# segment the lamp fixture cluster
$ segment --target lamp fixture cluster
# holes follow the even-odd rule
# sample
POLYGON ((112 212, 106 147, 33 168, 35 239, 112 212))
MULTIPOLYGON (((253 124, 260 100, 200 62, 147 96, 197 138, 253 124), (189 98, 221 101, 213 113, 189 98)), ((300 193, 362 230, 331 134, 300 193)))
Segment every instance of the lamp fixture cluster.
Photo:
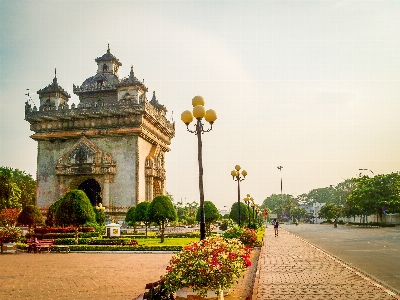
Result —
MULTIPOLYGON (((234 180, 234 178, 240 179, 240 172, 239 172, 241 169, 240 165, 236 165, 235 168, 235 170, 231 171, 231 174, 234 180)), ((247 171, 243 170, 242 170, 241 174, 243 177, 243 178, 247 176, 247 171)))
POLYGON ((248 204, 249 204, 253 207, 255 205, 253 197, 250 196, 250 194, 247 194, 245 198, 243 199, 247 205, 248 204), (251 201, 251 205, 250 203, 251 201))
POLYGON ((215 111, 211 109, 210 109, 206 111, 204 106, 205 102, 202 96, 195 96, 192 100, 193 111, 188 110, 184 111, 181 115, 181 120, 188 126, 193 120, 195 118, 198 120, 204 119, 212 125, 215 121, 217 119, 217 115, 215 111))

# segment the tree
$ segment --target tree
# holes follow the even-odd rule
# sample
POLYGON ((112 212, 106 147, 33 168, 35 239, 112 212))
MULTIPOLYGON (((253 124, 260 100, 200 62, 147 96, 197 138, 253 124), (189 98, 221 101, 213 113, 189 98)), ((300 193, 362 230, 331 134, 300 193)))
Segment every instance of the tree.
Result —
POLYGON ((284 194, 280 195, 276 194, 272 194, 272 195, 266 198, 261 206, 260 205, 261 209, 266 208, 271 212, 279 215, 283 213, 289 215, 291 210, 297 206, 297 199, 292 196, 293 195, 288 194, 284 194))
POLYGON ((135 217, 136 206, 132 206, 128 211, 126 215, 125 220, 128 224, 129 226, 133 226, 134 228, 134 232, 136 232, 137 221, 135 217))
POLYGON ((261 206, 262 209, 266 208, 270 211, 274 213, 278 213, 277 212, 280 208, 280 210, 279 214, 281 212, 282 204, 282 199, 281 195, 273 194, 272 195, 268 197, 265 199, 264 200, 261 206))
POLYGON ((333 203, 336 203, 340 205, 343 205, 346 199, 350 194, 356 187, 356 180, 353 178, 349 179, 347 179, 344 181, 336 185, 335 190, 335 195, 336 201, 333 203))
POLYGON ((169 197, 164 195, 159 195, 154 198, 149 207, 149 215, 151 222, 155 222, 161 226, 161 243, 165 242, 164 241, 164 235, 165 223, 169 221, 175 221, 177 218, 177 214, 169 197))
POLYGON ((143 222, 145 225, 145 234, 147 239, 148 227, 151 222, 149 215, 149 212, 150 202, 141 202, 136 206, 136 210, 134 212, 134 216, 135 220, 139 222, 143 222))
POLYGON ((106 221, 106 215, 104 211, 105 208, 103 207, 99 207, 95 206, 94 208, 95 216, 96 223, 99 225, 104 226, 106 221))
MULTIPOLYGON (((209 235, 211 235, 211 225, 215 223, 215 222, 219 220, 220 216, 219 212, 215 205, 210 201, 206 201, 204 202, 205 220, 206 230, 209 235)), ((198 209, 196 216, 197 223, 198 222, 200 222, 200 209, 198 209)))
POLYGON ((292 216, 299 220, 307 214, 307 211, 303 208, 297 207, 293 209, 292 208, 291 214, 292 212, 292 216))
POLYGON ((78 190, 71 190, 62 197, 56 211, 55 217, 57 225, 68 226, 73 226, 75 230, 75 244, 78 244, 78 228, 88 222, 95 222, 95 214, 94 209, 90 201, 84 191, 78 190))
POLYGON ((28 226, 28 230, 30 231, 32 226, 35 226, 43 223, 43 217, 37 206, 33 205, 27 205, 22 209, 21 213, 18 218, 18 224, 22 225, 26 225, 28 226))
POLYGON ((25 172, 18 169, 13 170, 13 177, 14 181, 20 190, 21 192, 20 196, 19 201, 23 208, 28 205, 36 205, 36 180, 34 180, 30 174, 26 174, 25 172))
POLYGON ((19 208, 5 208, 0 211, 0 221, 6 226, 15 226, 17 222, 19 214, 21 213, 21 209, 19 208))
POLYGON ((326 220, 331 221, 331 219, 335 219, 336 218, 340 215, 341 209, 338 205, 334 204, 330 203, 332 204, 327 204, 322 207, 319 212, 318 217, 321 218, 328 219, 326 220))
POLYGON ((45 224, 50 227, 52 227, 56 225, 56 212, 58 207, 61 202, 61 199, 63 198, 61 198, 57 200, 57 201, 50 205, 50 206, 47 211, 47 215, 46 217, 45 224))
POLYGON ((4 208, 21 208, 21 204, 19 200, 21 196, 21 191, 17 184, 15 183, 14 176, 12 169, 8 168, 3 168, 3 166, 0 170, 0 210, 4 208))
POLYGON ((333 203, 335 202, 334 189, 331 187, 326 187, 324 188, 320 188, 311 190, 307 195, 308 203, 327 203, 325 204, 333 203))
MULTIPOLYGON (((240 222, 241 226, 243 226, 248 223, 249 213, 248 207, 244 203, 240 202, 240 222)), ((234 202, 231 208, 230 214, 230 218, 235 222, 239 224, 239 207, 238 202, 234 202)))
POLYGON ((23 171, 6 167, 0 167, 0 208, 23 208, 27 205, 36 205, 36 182, 31 175, 27 174, 23 171))
POLYGON ((383 213, 390 212, 395 213, 400 211, 400 175, 396 173, 390 173, 392 174, 381 175, 377 175, 371 178, 367 176, 363 176, 359 178, 355 179, 356 187, 348 196, 346 200, 346 204, 353 208, 356 208, 361 211, 364 216, 375 213, 382 218, 383 213))

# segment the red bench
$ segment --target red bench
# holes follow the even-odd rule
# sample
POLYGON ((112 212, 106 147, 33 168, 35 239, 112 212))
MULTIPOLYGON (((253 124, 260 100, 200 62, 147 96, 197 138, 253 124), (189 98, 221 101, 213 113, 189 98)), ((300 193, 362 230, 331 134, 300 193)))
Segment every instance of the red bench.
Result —
POLYGON ((42 251, 51 252, 51 249, 54 243, 54 240, 39 240, 33 241, 31 240, 27 242, 27 249, 28 253, 32 252, 32 250, 35 254, 37 252, 41 253, 42 251))

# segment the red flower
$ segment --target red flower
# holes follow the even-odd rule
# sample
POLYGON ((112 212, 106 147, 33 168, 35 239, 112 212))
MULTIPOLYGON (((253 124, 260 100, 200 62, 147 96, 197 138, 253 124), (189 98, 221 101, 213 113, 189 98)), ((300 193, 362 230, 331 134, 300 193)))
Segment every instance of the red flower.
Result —
POLYGON ((214 266, 219 264, 219 262, 217 258, 215 257, 212 258, 212 263, 214 266))

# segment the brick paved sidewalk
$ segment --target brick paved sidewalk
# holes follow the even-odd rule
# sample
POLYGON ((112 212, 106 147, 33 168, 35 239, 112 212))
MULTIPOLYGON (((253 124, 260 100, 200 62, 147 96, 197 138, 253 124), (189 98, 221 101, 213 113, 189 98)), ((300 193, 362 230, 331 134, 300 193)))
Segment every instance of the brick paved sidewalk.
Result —
POLYGON ((165 272, 172 254, 160 253, 153 254, 137 253, 132 254, 124 253, 72 253, 68 254, 62 253, 43 253, 39 254, 27 253, 7 254, 0 255, 0 300, 10 299, 17 300, 27 299, 98 300, 116 299, 121 300, 131 300, 145 291, 145 284, 158 280, 165 272))
POLYGON ((281 229, 278 237, 274 237, 273 228, 267 228, 264 238, 264 244, 259 259, 258 271, 253 293, 253 300, 275 299, 273 300, 288 299, 292 300, 299 299, 306 300, 333 299, 337 300, 344 299, 378 299, 382 300, 389 299, 393 300, 400 298, 390 291, 331 256, 299 238, 281 229))

